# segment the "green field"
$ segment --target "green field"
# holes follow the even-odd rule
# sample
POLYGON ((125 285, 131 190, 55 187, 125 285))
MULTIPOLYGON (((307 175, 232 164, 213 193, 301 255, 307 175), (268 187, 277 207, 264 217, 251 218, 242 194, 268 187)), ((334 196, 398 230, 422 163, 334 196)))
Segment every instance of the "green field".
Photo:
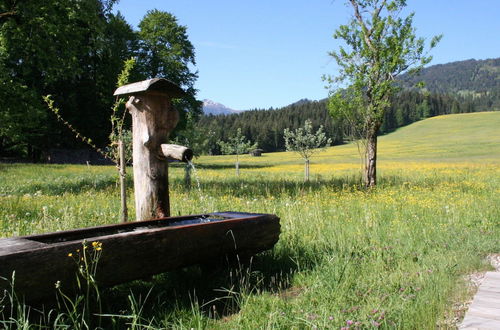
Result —
MULTIPOLYGON (((137 282, 102 291, 104 316, 90 318, 93 328, 100 322, 108 328, 216 328, 227 329, 284 328, 380 328, 429 329, 453 327, 453 318, 460 313, 453 306, 471 295, 463 276, 474 271, 490 269, 484 257, 500 250, 500 111, 434 117, 411 125, 379 138, 379 186, 368 192, 361 188, 360 164, 357 146, 353 144, 332 147, 314 156, 311 162, 311 181, 304 184, 302 160, 294 153, 269 153, 259 157, 241 156, 241 176, 235 177, 234 156, 203 156, 195 161, 200 190, 193 179, 193 189, 187 190, 183 185, 183 167, 177 164, 170 167, 172 215, 195 214, 225 210, 273 213, 281 218, 282 232, 279 241, 273 250, 255 257, 250 266, 214 270, 203 267, 193 267, 157 276, 150 282, 137 282)), ((102 166, 3 164, 0 168, 0 237, 38 233, 118 222, 120 205, 116 169, 102 166)), ((64 324, 75 326, 71 313, 63 309, 46 316, 43 322, 51 327, 64 324)), ((14 328, 28 322, 19 314, 8 326, 14 328)), ((133 190, 129 188, 129 212, 133 214, 133 190)))

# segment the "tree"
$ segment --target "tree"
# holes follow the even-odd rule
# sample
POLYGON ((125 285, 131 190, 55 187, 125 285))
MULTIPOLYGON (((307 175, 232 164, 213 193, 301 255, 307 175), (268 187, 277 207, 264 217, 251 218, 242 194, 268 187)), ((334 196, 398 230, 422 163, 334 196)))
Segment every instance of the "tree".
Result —
MULTIPOLYGON (((178 132, 173 140, 174 144, 182 145, 191 149, 195 158, 199 157, 202 154, 209 154, 209 146, 214 138, 214 133, 203 126, 195 125, 196 124, 192 116, 189 113, 186 126, 182 131, 178 132)), ((187 162, 185 166, 185 171, 184 184, 187 189, 191 189, 191 171, 194 170, 194 164, 191 162, 187 162)))
POLYGON ((62 115, 84 134, 95 137, 96 144, 103 145, 107 144, 109 125, 107 118, 113 103, 110 97, 115 87, 115 78, 120 71, 123 60, 130 57, 129 38, 135 38, 133 31, 121 16, 111 13, 111 7, 117 0, 58 0, 44 1, 11 0, 0 3, 0 11, 12 11, 13 15, 0 20, 0 96, 2 100, 2 107, 0 111, 0 153, 9 149, 35 160, 41 156, 41 152, 51 148, 82 147, 73 142, 68 133, 48 115, 42 100, 43 95, 51 94, 60 106, 62 115))
POLYGON ((247 152, 252 149, 256 149, 258 144, 254 144, 250 141, 246 141, 246 137, 241 133, 241 128, 237 128, 237 133, 234 137, 229 138, 227 142, 219 141, 218 143, 221 148, 222 153, 227 155, 234 154, 236 155, 236 164, 235 162, 236 173, 239 177, 239 155, 247 152))
MULTIPOLYGON (((117 96, 112 111, 110 119, 111 125, 111 132, 109 136, 110 143, 105 151, 97 147, 91 139, 83 135, 61 116, 59 108, 55 107, 54 102, 50 95, 42 97, 47 105, 47 106, 60 122, 64 124, 68 129, 74 133, 77 139, 85 143, 103 156, 114 162, 117 166, 119 174, 121 202, 121 218, 122 222, 128 222, 128 213, 126 201, 126 163, 132 159, 132 139, 131 132, 125 129, 125 117, 126 113, 125 106, 125 99, 117 96)), ((135 60, 132 58, 125 61, 123 69, 118 76, 117 83, 117 87, 127 84, 131 72, 135 64, 135 60)))
MULTIPOLYGON (((95 144, 100 147, 108 145, 110 123, 107 119, 113 106, 112 94, 123 62, 132 57, 137 57, 137 64, 129 80, 135 81, 153 77, 165 77, 187 90, 188 97, 175 101, 183 120, 189 112, 195 119, 201 112, 201 103, 195 99, 194 83, 198 74, 190 69, 195 65, 194 48, 187 38, 186 27, 179 25, 174 15, 156 10, 150 11, 141 22, 139 31, 134 31, 120 13, 113 14, 111 8, 118 0, 53 0, 49 1, 5 0, 0 2, 0 97, 2 104, 0 111, 0 153, 40 159, 43 152, 51 148, 84 148, 83 143, 75 142, 70 133, 53 120, 43 103, 42 96, 51 94, 61 110, 60 115, 73 125, 83 136, 92 136, 95 144)), ((177 128, 182 129, 186 119, 177 128)), ((127 119, 126 126, 131 123, 127 119)))
MULTIPOLYGON (((364 143, 364 180, 367 187, 376 186, 377 135, 382 124, 385 113, 390 105, 390 100, 397 90, 395 79, 402 73, 415 74, 431 61, 432 57, 427 55, 424 38, 416 38, 413 23, 413 13, 406 17, 399 17, 406 4, 406 0, 349 0, 355 15, 348 24, 340 26, 334 33, 334 38, 343 40, 346 45, 330 53, 340 68, 337 77, 327 77, 332 89, 329 100, 329 109, 332 117, 345 121, 364 143), (340 88, 341 84, 347 84, 347 88, 340 88)), ((436 36, 431 40, 429 49, 434 48, 442 36, 436 36)))
POLYGON ((202 102, 196 100, 196 90, 193 85, 198 77, 197 72, 192 72, 190 66, 196 65, 194 47, 188 38, 186 26, 179 25, 175 16, 167 12, 160 11, 155 9, 148 12, 139 24, 138 39, 139 37, 138 65, 141 72, 145 79, 159 77, 166 78, 181 87, 186 91, 187 97, 182 99, 176 100, 175 106, 179 111, 181 119, 176 130, 182 130, 186 125, 188 113, 197 118, 202 112, 201 108, 202 102))
POLYGON ((305 165, 305 181, 309 181, 309 164, 311 156, 316 152, 332 144, 332 139, 326 137, 326 135, 323 131, 323 126, 320 126, 318 130, 314 133, 312 130, 312 124, 310 120, 306 120, 303 127, 299 127, 294 131, 289 130, 288 128, 284 130, 284 137, 286 149, 288 151, 292 151, 296 152, 304 159, 305 165))

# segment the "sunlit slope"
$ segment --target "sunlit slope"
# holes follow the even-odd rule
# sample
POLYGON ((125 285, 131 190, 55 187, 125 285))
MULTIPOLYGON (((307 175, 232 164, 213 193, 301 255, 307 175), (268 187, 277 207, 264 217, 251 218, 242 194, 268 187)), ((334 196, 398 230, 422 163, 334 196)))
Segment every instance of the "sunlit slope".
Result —
POLYGON ((399 129, 395 132, 379 138, 380 160, 406 160, 404 159, 447 161, 479 161, 483 160, 500 161, 500 112, 482 112, 477 113, 449 115, 430 118, 399 129))
MULTIPOLYGON (((477 113, 440 116, 423 120, 397 130, 378 139, 378 153, 379 167, 392 166, 396 163, 415 163, 415 167, 420 163, 472 163, 479 164, 500 163, 500 112, 483 112, 477 113)), ((331 147, 313 156, 311 162, 313 170, 321 172, 326 171, 334 166, 336 170, 359 168, 360 164, 360 158, 357 144, 352 143, 344 145, 331 147)), ((297 153, 287 152, 278 152, 276 153, 265 153, 262 157, 240 156, 240 162, 243 167, 248 166, 254 170, 261 171, 278 170, 282 171, 291 170, 301 170, 302 162, 297 153)), ((214 156, 202 157, 197 161, 201 166, 211 164, 225 164, 229 166, 236 160, 234 155, 227 156, 214 156)))

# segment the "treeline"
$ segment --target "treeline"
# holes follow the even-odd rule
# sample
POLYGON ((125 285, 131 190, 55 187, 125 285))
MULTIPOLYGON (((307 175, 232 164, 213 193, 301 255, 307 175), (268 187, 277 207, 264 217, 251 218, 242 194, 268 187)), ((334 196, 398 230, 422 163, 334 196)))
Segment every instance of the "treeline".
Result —
MULTIPOLYGON (((259 148, 267 152, 280 151, 286 150, 283 135, 284 128, 295 129, 304 125, 305 120, 311 120, 315 131, 322 124, 328 137, 333 139, 334 144, 344 143, 347 137, 343 134, 347 129, 340 123, 336 123, 329 114, 327 107, 327 99, 319 101, 300 102, 280 109, 256 110, 246 111, 241 113, 228 115, 208 115, 202 116, 197 124, 199 130, 205 131, 209 140, 202 153, 213 154, 220 154, 220 150, 216 142, 220 140, 225 140, 234 135, 239 127, 247 139, 258 143, 259 148)), ((383 126, 381 127, 380 134, 386 133, 419 120, 434 116, 447 114, 480 111, 471 100, 461 99, 451 95, 430 93, 409 90, 405 90, 396 95, 392 102, 391 108, 387 111, 383 126)))
POLYGON ((453 95, 462 102, 472 103, 476 111, 487 111, 500 109, 500 81, 499 77, 500 67, 500 57, 495 59, 477 60, 472 59, 468 60, 435 65, 425 68, 416 76, 411 76, 403 75, 401 78, 402 85, 406 88, 412 88, 417 82, 422 81, 425 83, 425 89, 434 93, 453 95))
POLYGON ((79 149, 83 147, 68 128, 59 123, 43 102, 42 96, 51 94, 63 118, 83 135, 89 137, 97 146, 105 146, 109 143, 111 109, 114 102, 113 92, 116 88, 117 78, 125 60, 134 57, 137 63, 130 80, 137 81, 154 77, 165 77, 182 87, 191 96, 179 106, 182 110, 201 113, 201 103, 195 100, 194 82, 198 76, 188 68, 194 64, 194 48, 187 38, 186 27, 179 25, 174 15, 156 10, 149 11, 141 21, 138 30, 134 30, 120 13, 113 13, 112 9, 117 0, 58 0, 44 1, 22 0, 0 1, 0 98, 2 102, 0 109, 0 156, 14 156, 40 160, 44 152, 52 148, 79 149))
MULTIPOLYGON (((0 98, 2 102, 0 109, 0 157, 11 156, 28 158, 34 161, 43 159, 43 154, 52 148, 79 149, 85 147, 68 128, 60 123, 43 102, 42 97, 50 94, 64 119, 83 135, 90 138, 98 147, 105 147, 109 142, 111 109, 115 100, 112 95, 116 87, 117 76, 125 60, 133 57, 137 62, 129 81, 137 81, 153 77, 165 77, 182 87, 190 96, 177 104, 181 117, 177 137, 181 140, 201 140, 200 152, 216 154, 220 152, 217 141, 226 140, 240 128, 247 138, 257 142, 264 151, 284 150, 283 132, 285 128, 294 129, 303 125, 306 119, 310 119, 316 129, 323 124, 328 135, 338 144, 345 140, 344 127, 332 120, 328 113, 326 101, 300 102, 277 110, 254 110, 227 116, 208 116, 195 123, 201 111, 201 102, 196 100, 195 82, 198 75, 190 70, 195 66, 194 47, 188 39, 186 26, 179 25, 174 15, 156 10, 148 11, 135 31, 120 13, 113 13, 112 9, 117 0, 58 0, 44 1, 22 0, 0 0, 0 98), (197 137, 192 135, 197 131, 204 132, 197 137), (190 129, 182 131, 188 124, 190 129)), ((434 66, 424 69, 419 77, 410 79, 405 83, 409 89, 418 80, 425 81, 428 94, 412 90, 403 92, 393 100, 394 106, 387 112, 381 134, 420 119, 442 114, 500 109, 500 59, 479 61, 471 60, 434 66)))

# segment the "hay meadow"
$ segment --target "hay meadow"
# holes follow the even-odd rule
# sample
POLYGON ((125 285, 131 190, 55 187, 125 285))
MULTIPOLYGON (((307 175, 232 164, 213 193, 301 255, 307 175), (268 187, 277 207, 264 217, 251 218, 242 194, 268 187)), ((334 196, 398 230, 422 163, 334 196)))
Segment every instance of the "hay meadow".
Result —
MULTIPOLYGON (((77 308, 40 312, 18 303, 17 312, 6 311, 8 296, 3 298, 5 320, 0 323, 4 328, 109 328, 279 329, 421 329, 454 328, 463 311, 463 303, 474 293, 464 276, 471 273, 490 269, 485 255, 500 252, 500 112, 440 116, 421 121, 379 138, 378 186, 370 191, 363 190, 361 183, 359 154, 356 143, 331 147, 313 156, 311 163, 311 182, 303 183, 303 163, 297 154, 289 153, 269 153, 259 157, 244 156, 240 158, 240 177, 235 176, 234 156, 203 156, 195 160, 197 181, 193 179, 191 190, 183 184, 184 166, 174 163, 170 168, 172 215, 196 214, 215 211, 235 211, 273 213, 281 218, 281 236, 274 249, 256 256, 247 264, 225 267, 195 266, 112 288, 101 288, 102 307, 83 322, 77 308)), ((110 166, 8 164, 0 164, 0 237, 32 234, 119 222, 119 189, 116 169, 110 166)), ((133 214, 132 178, 129 172, 129 212, 133 214)))

